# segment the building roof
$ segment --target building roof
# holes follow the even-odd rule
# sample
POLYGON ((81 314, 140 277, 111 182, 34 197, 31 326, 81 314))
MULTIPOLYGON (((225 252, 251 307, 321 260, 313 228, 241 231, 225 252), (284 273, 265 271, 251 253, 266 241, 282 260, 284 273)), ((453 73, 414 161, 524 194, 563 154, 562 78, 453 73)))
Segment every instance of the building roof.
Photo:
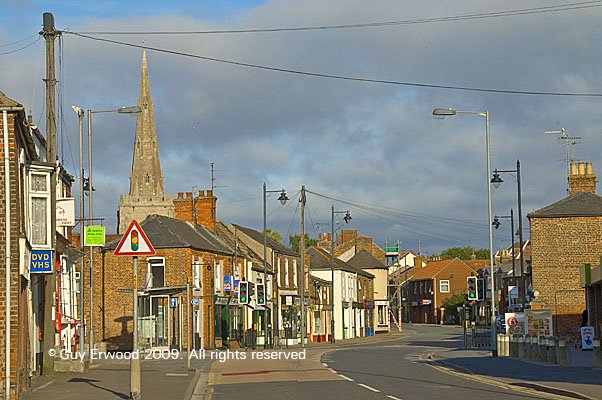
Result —
MULTIPOLYGON (((310 265, 311 270, 330 270, 332 265, 331 253, 327 252, 326 250, 315 247, 310 247, 307 251, 307 253, 310 257, 310 265)), ((356 273, 370 278, 374 278, 374 275, 360 268, 351 265, 335 257, 334 262, 334 270, 342 270, 348 272, 356 273)))
POLYGON ((590 192, 580 192, 569 196, 543 208, 532 212, 527 215, 528 218, 556 218, 579 217, 587 217, 602 216, 602 197, 590 192))
MULTIPOLYGON (((227 243, 230 248, 234 249, 235 255, 245 258, 253 263, 253 270, 263 270, 263 258, 258 255, 248 246, 244 242, 238 238, 236 234, 230 230, 228 228, 222 221, 216 221, 216 232, 220 238, 221 238, 227 243)), ((268 272, 272 272, 269 260, 267 264, 268 268, 268 272)))
POLYGON ((350 259, 346 263, 350 265, 358 268, 365 269, 383 269, 388 270, 388 267, 376 259, 373 255, 368 252, 364 250, 356 254, 350 259))
POLYGON ((467 268, 472 270, 476 273, 478 271, 480 264, 488 262, 484 260, 461 260, 458 258, 436 261, 429 263, 424 267, 416 271, 416 273, 412 276, 411 280, 431 279, 447 268, 449 266, 459 263, 467 268))
MULTIPOLYGON (((268 236, 267 239, 267 246, 276 252, 282 254, 296 257, 300 255, 291 249, 287 247, 282 244, 275 241, 268 236)), ((263 243, 264 239, 263 236, 263 232, 260 232, 253 229, 234 224, 233 224, 237 229, 241 231, 252 239, 259 243, 263 243)))
MULTIPOLYGON (((144 232, 155 249, 170 248, 192 248, 198 250, 230 255, 234 254, 234 250, 221 238, 216 233, 201 225, 193 225, 188 222, 176 219, 158 215, 151 215, 140 224, 144 232)), ((115 241, 105 246, 105 250, 114 250, 119 241, 115 241)))
POLYGON ((8 97, 1 91, 0 92, 0 106, 3 107, 21 107, 23 106, 14 100, 8 97))

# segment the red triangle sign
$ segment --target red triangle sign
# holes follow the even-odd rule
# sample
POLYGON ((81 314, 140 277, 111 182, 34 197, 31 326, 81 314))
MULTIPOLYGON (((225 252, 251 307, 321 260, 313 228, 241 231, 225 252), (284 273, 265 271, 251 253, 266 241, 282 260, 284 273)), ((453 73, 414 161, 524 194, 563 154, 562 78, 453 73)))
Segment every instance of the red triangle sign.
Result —
POLYGON ((114 256, 143 256, 154 255, 156 252, 146 235, 136 220, 132 220, 132 221, 128 228, 122 237, 114 252, 114 256))

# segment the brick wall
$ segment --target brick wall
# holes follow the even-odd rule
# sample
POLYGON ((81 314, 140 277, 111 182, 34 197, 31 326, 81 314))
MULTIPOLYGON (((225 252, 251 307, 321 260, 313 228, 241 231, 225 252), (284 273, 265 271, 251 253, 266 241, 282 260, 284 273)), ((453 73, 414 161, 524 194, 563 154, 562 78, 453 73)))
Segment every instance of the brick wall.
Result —
MULTIPOLYGON (((15 114, 8 112, 8 122, 10 171, 5 171, 4 162, 4 144, 3 125, 0 124, 0 213, 0 255, 4 261, 7 254, 5 244, 7 233, 5 229, 6 219, 6 202, 5 179, 9 179, 10 195, 11 229, 9 233, 11 239, 10 284, 11 303, 10 308, 10 320, 11 326, 9 334, 11 343, 10 354, 12 398, 16 398, 19 393, 28 387, 29 366, 29 347, 27 339, 28 333, 28 322, 27 307, 19 308, 19 304, 24 305, 28 300, 26 290, 19 290, 22 283, 19 268, 19 240, 22 217, 21 196, 19 192, 18 172, 19 168, 18 159, 18 146, 15 136, 15 114)), ((0 391, 4 397, 6 370, 5 358, 6 354, 5 342, 7 333, 5 329, 6 293, 7 284, 6 279, 6 262, 1 262, 0 267, 0 376, 2 380, 0 391)))
MULTIPOLYGON (((132 257, 115 257, 112 251, 101 252, 97 247, 94 252, 94 320, 95 342, 106 341, 110 350, 129 350, 132 346, 132 325, 133 306, 131 293, 125 291, 132 290, 134 281, 132 257)), ((214 327, 213 302, 215 290, 214 285, 214 267, 216 263, 222 262, 224 274, 232 275, 232 257, 205 252, 187 248, 177 248, 173 249, 156 249, 158 253, 154 257, 165 257, 165 287, 185 286, 192 281, 192 258, 202 258, 202 298, 197 308, 202 314, 202 340, 205 345, 214 343, 214 327), (211 264, 211 269, 206 268, 211 264)), ((189 330, 186 320, 186 289, 169 295, 178 298, 178 305, 183 308, 179 315, 183 316, 181 327, 182 331, 179 339, 181 349, 185 348, 189 330)), ((147 257, 138 257, 138 289, 144 288, 147 268, 147 257)), ((85 307, 86 319, 89 320, 88 291, 85 296, 85 307)), ((86 267, 84 282, 88 282, 86 267)), ((86 264, 88 261, 88 250, 86 250, 86 264)), ((194 309, 191 305, 191 316, 194 309)))
POLYGON ((539 292, 539 296, 535 299, 544 307, 552 309, 556 333, 561 336, 570 335, 573 327, 578 327, 581 323, 582 313, 585 308, 585 290, 579 286, 579 269, 582 264, 589 263, 593 265, 598 264, 602 250, 602 217, 575 217, 573 218, 531 218, 531 230, 532 272, 533 289, 539 292))

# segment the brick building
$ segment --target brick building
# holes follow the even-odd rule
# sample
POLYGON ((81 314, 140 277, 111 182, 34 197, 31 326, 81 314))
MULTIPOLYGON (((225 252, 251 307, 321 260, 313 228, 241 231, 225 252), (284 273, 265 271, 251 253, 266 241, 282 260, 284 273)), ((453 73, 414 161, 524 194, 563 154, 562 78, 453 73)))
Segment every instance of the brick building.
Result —
MULTIPOLYGON (((440 323, 447 320, 444 308, 445 301, 455 294, 463 294, 467 291, 467 276, 477 276, 478 271, 487 261, 474 260, 466 261, 455 258, 450 260, 443 260, 431 262, 421 269, 415 272, 409 283, 409 300, 411 316, 411 321, 417 323, 440 323)), ((447 317, 453 316, 453 309, 452 314, 447 317)))
POLYGON ((602 197, 595 194, 596 177, 593 171, 591 163, 572 163, 570 169, 568 197, 528 214, 530 222, 530 231, 532 258, 532 281, 533 289, 537 295, 531 307, 550 308, 553 313, 554 334, 561 336, 575 335, 574 328, 581 326, 583 313, 586 308, 585 291, 579 284, 579 267, 586 263, 597 265, 602 254, 602 197))
MULTIPOLYGON (((189 340, 194 348, 214 348, 222 338, 215 338, 216 325, 221 329, 221 307, 218 303, 221 298, 234 297, 234 286, 224 287, 224 276, 231 276, 234 250, 214 232, 203 226, 163 216, 152 215, 140 224, 156 251, 155 256, 139 257, 138 287, 139 291, 139 334, 140 346, 151 348, 185 348, 189 340), (187 295, 199 302, 191 307, 191 315, 186 315, 187 295), (187 294, 187 284, 191 291, 187 294)), ((97 285, 94 294, 97 314, 94 318, 95 328, 109 349, 128 350, 132 348, 132 289, 134 280, 131 257, 117 257, 113 254, 118 241, 114 241, 95 253, 95 281, 97 285)))
MULTIPOLYGON (((57 180, 56 198, 70 201, 72 178, 59 164, 46 162, 46 141, 36 126, 27 118, 23 106, 0 92, 0 175, 2 182, 0 189, 0 253, 4 261, 0 266, 0 365, 2 383, 9 375, 8 386, 0 385, 0 394, 4 398, 8 390, 11 398, 18 398, 20 393, 28 387, 30 378, 46 369, 52 371, 54 358, 44 357, 43 350, 45 346, 49 348, 69 349, 76 338, 74 329, 68 336, 61 325, 61 315, 65 313, 65 305, 73 306, 75 302, 75 290, 65 290, 61 283, 75 289, 74 263, 78 255, 69 244, 71 227, 57 225, 55 248, 52 247, 51 216, 50 210, 52 202, 50 189, 52 172, 56 170, 57 180), (33 264, 34 254, 48 256, 48 261, 33 264), (60 297, 59 292, 67 295, 69 299, 60 297), (9 351, 5 346, 9 338, 9 351), (56 264, 51 263, 54 256, 56 264)), ((68 219, 73 220, 75 216, 70 214, 68 219)))

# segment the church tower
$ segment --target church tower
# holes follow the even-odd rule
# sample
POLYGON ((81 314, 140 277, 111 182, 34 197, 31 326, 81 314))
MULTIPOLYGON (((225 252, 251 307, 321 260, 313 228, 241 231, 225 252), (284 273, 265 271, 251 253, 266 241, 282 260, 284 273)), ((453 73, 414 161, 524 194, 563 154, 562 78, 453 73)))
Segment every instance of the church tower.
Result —
POLYGON ((124 233, 133 219, 141 222, 150 215, 155 214, 171 217, 175 217, 175 208, 172 195, 164 195, 163 186, 163 177, 160 163, 154 114, 154 106, 151 96, 146 53, 143 49, 139 100, 137 104, 141 110, 137 118, 132 165, 130 175, 130 187, 128 195, 121 195, 118 214, 118 233, 124 233))

